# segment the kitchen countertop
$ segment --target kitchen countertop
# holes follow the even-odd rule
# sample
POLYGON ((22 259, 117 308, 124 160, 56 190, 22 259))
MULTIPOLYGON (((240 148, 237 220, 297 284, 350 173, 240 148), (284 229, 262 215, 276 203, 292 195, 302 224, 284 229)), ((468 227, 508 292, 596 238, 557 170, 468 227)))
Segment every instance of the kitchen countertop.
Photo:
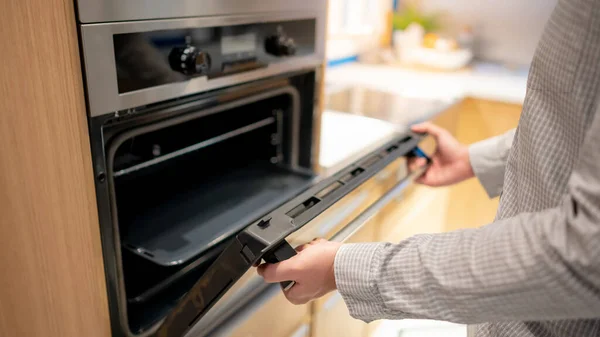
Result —
POLYGON ((326 96, 326 107, 322 114, 320 152, 319 163, 325 176, 332 174, 362 157, 391 140, 399 134, 408 131, 411 124, 430 119, 456 103, 457 99, 428 99, 408 98, 396 93, 375 90, 361 86, 351 86, 338 90, 328 92, 326 96))
POLYGON ((393 138, 397 131, 393 124, 373 118, 353 115, 347 113, 330 110, 325 110, 322 116, 320 154, 320 165, 323 171, 323 175, 328 176, 336 172, 377 148, 393 138))
POLYGON ((526 93, 527 72, 520 70, 512 71, 497 65, 489 63, 476 63, 467 69, 449 72, 422 71, 409 68, 379 64, 371 64, 352 63, 344 65, 326 69, 326 84, 330 87, 353 84, 364 85, 387 91, 400 93, 404 96, 411 97, 443 99, 460 99, 466 97, 494 100, 511 103, 522 104, 526 93))
POLYGON ((511 71, 488 64, 475 64, 471 69, 453 72, 426 72, 391 66, 353 63, 326 70, 325 108, 322 117, 320 159, 320 164, 326 175, 336 171, 356 160, 389 140, 395 133, 406 131, 411 124, 430 119, 467 97, 491 100, 517 104, 522 104, 525 96, 527 79, 527 73, 511 71))

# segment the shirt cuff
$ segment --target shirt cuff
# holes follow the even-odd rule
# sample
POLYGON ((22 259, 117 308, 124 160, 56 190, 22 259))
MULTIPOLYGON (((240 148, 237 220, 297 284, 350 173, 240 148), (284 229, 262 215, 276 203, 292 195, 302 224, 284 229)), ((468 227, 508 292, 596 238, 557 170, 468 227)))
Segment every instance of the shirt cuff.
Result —
POLYGON ((490 151, 494 152, 493 140, 487 140, 469 145, 469 159, 474 173, 490 199, 499 196, 503 188, 505 165, 504 161, 494 156, 490 156, 490 151))
POLYGON ((381 304, 383 301, 377 287, 377 273, 381 268, 382 261, 380 252, 384 249, 386 243, 354 243, 342 245, 337 252, 334 263, 334 269, 336 284, 339 292, 342 296, 351 316, 362 321, 369 322, 379 319, 384 316, 385 311, 381 304))

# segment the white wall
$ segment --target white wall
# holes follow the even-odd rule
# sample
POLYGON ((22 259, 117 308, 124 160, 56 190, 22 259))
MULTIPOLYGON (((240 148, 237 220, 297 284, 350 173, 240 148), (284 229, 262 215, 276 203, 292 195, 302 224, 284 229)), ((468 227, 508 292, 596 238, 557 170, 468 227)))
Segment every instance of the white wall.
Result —
POLYGON ((476 57, 496 61, 525 65, 529 64, 545 24, 558 0, 421 0, 421 4, 424 9, 437 11, 442 10, 449 19, 448 24, 454 28, 462 24, 472 24, 480 43, 475 50, 476 57))
POLYGON ((371 48, 377 48, 379 44, 381 35, 386 25, 385 15, 392 7, 392 0, 329 0, 328 25, 327 58, 328 60, 343 58, 356 55, 371 48))

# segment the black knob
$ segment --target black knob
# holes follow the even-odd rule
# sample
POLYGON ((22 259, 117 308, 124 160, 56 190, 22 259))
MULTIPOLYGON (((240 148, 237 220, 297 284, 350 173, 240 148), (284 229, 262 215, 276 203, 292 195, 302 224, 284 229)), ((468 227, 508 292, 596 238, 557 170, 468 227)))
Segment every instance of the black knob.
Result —
POLYGON ((186 46, 184 47, 177 47, 173 48, 169 55, 169 62, 172 69, 187 75, 206 75, 210 68, 210 58, 208 53, 204 52, 193 46, 186 46))
POLYGON ((290 56, 296 54, 296 46, 294 40, 286 35, 281 28, 280 28, 276 34, 272 36, 267 37, 265 41, 265 49, 267 53, 277 56, 290 56))

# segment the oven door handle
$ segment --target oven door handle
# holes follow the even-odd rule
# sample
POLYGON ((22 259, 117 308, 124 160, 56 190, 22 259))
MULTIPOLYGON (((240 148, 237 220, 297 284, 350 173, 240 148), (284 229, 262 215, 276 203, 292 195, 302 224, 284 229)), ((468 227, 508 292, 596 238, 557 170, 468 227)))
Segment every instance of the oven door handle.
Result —
POLYGON ((427 137, 423 134, 408 133, 397 137, 385 145, 331 176, 320 181, 299 195, 247 227, 236 236, 186 295, 182 297, 171 312, 161 321, 152 335, 156 337, 183 337, 248 270, 264 259, 275 261, 283 260, 294 255, 288 251, 290 247, 286 240, 289 235, 301 228, 390 164, 399 157, 422 156, 419 146, 427 137), (282 246, 285 252, 281 253, 282 246))

